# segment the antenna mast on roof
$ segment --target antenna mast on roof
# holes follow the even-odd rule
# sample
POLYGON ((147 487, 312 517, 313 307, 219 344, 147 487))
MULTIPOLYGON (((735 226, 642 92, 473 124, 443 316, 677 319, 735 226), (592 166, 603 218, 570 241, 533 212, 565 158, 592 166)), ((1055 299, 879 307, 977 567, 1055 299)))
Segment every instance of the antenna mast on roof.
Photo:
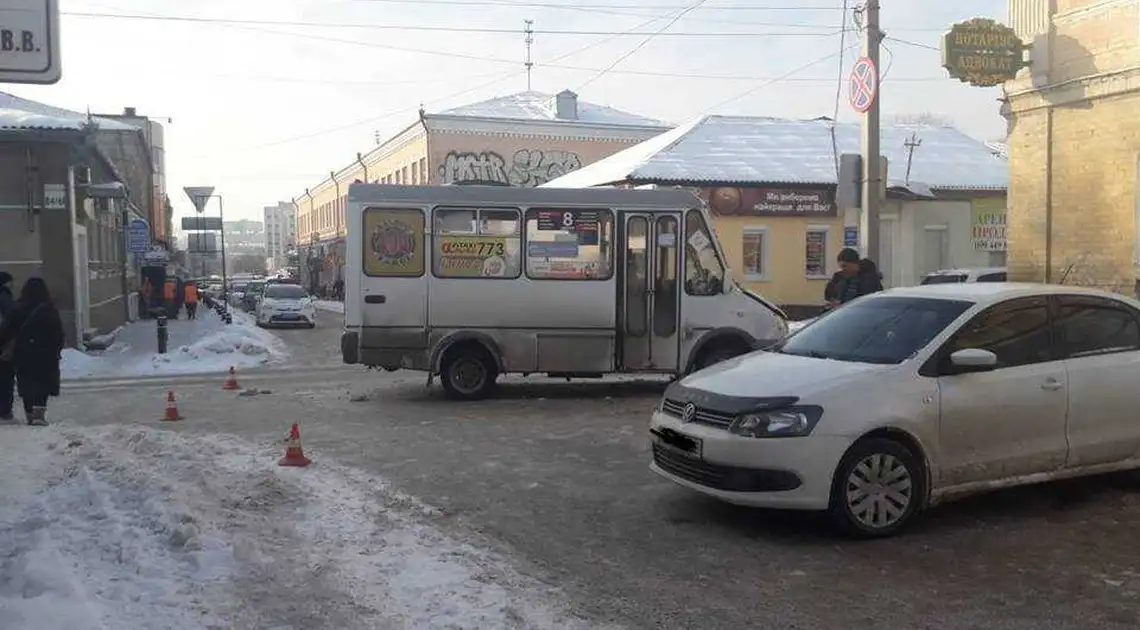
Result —
POLYGON ((909 180, 914 153, 915 149, 922 145, 922 141, 917 136, 916 132, 912 132, 910 138, 904 142, 904 146, 907 150, 907 161, 905 175, 905 183, 909 186, 909 180))
POLYGON ((531 77, 533 65, 532 58, 532 46, 534 42, 534 32, 533 27, 534 23, 534 19, 525 19, 524 24, 525 60, 524 65, 526 69, 527 79, 527 91, 531 91, 531 77))

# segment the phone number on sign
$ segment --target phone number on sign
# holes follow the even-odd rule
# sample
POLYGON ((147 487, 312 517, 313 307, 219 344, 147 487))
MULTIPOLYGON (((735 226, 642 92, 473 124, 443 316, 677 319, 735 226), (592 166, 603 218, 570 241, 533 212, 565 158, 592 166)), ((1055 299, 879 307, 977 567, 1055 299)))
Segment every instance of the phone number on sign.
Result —
POLYGON ((440 244, 441 253, 448 257, 459 257, 486 258, 492 256, 503 256, 505 252, 505 245, 504 241, 484 240, 468 240, 445 240, 440 244))

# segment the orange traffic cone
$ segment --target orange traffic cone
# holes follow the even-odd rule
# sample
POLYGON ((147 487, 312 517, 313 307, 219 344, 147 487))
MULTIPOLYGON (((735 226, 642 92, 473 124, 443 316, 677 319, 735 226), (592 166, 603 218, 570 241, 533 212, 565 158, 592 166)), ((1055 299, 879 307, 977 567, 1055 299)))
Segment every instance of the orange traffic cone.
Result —
POLYGON ((164 421, 178 421, 184 419, 180 414, 176 403, 174 391, 168 391, 165 413, 162 419, 164 421))
POLYGON ((286 449, 284 457, 279 460, 278 466, 299 467, 308 466, 312 461, 304 455, 301 440, 299 425, 294 423, 284 441, 286 449))
POLYGON ((236 379, 235 369, 231 366, 228 371, 228 375, 222 386, 222 390, 238 390, 240 387, 236 379))

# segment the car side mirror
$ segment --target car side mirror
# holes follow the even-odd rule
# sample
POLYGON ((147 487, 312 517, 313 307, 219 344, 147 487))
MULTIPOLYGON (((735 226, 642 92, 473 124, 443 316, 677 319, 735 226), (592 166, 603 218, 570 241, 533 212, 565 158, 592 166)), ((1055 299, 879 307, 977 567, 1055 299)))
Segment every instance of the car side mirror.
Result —
POLYGON ((950 363, 956 373, 980 372, 994 369, 998 363, 998 357, 992 352, 987 350, 974 348, 968 348, 956 351, 949 356, 950 363))

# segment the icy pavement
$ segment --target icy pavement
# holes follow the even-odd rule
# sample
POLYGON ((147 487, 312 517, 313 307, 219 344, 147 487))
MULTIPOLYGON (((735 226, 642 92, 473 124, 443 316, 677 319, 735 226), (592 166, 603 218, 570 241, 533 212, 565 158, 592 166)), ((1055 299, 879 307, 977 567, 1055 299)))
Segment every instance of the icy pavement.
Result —
POLYGON ((328 300, 315 300, 314 303, 315 307, 319 309, 342 314, 345 312, 345 307, 343 302, 328 300))
POLYGON ((211 311, 203 309, 196 320, 177 319, 168 321, 168 352, 164 355, 157 354, 156 325, 155 320, 142 320, 128 324, 121 329, 113 345, 102 351, 87 353, 73 349, 65 349, 61 369, 63 379, 123 377, 220 372, 232 367, 239 368, 283 362, 288 354, 281 339, 269 331, 255 327, 252 316, 233 309, 233 324, 227 326, 211 311))
POLYGON ((213 435, 191 437, 178 432, 126 426, 26 428, 6 425, 0 431, 7 453, 0 461, 0 624, 7 630, 45 630, 241 628, 378 628, 409 629, 586 628, 586 623, 567 614, 560 592, 522 576, 504 559, 433 525, 431 520, 445 518, 439 511, 389 489, 384 481, 332 463, 316 454, 314 465, 304 469, 277 467, 280 445, 251 443, 213 435))

